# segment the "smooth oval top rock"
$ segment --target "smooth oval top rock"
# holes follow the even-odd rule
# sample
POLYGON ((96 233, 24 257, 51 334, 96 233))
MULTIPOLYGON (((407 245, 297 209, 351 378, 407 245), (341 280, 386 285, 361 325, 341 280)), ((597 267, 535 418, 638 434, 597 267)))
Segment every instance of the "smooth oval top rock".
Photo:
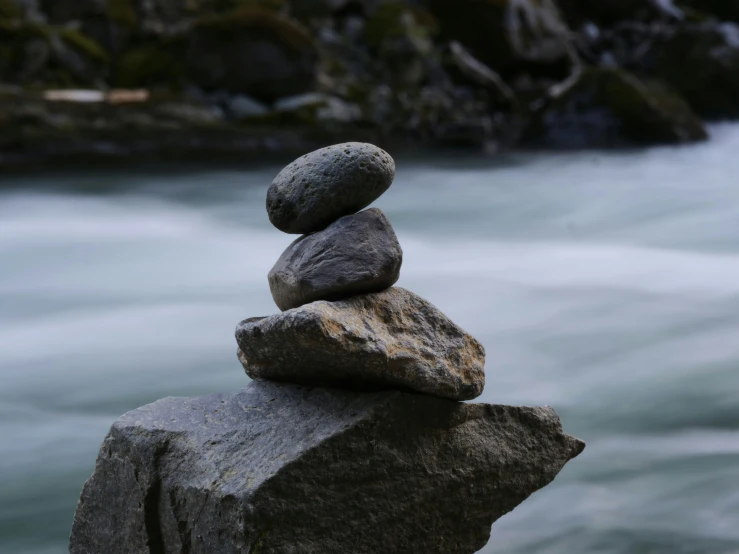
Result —
POLYGON ((271 223, 283 232, 294 234, 306 234, 321 230, 342 216, 353 214, 369 205, 386 191, 393 182, 395 171, 394 160, 387 152, 371 144, 351 142, 326 147, 302 156, 284 168, 275 178, 267 193, 267 210, 271 223))
POLYGON ((402 250, 389 221, 382 211, 375 207, 358 213, 342 217, 321 231, 300 237, 287 248, 269 273, 269 285, 275 303, 283 311, 318 300, 336 300, 363 293, 376 292, 389 288, 398 280, 402 263, 402 250))

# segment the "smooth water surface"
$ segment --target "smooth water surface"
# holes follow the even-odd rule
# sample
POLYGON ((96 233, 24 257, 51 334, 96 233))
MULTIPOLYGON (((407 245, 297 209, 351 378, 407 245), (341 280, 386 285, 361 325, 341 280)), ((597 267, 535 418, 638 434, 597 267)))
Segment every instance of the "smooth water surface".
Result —
MULTIPOLYGON (((551 405, 558 409, 567 431, 587 441, 587 449, 550 485, 494 525, 487 554, 739 554, 739 126, 715 127, 713 142, 697 146, 632 152, 510 156, 503 159, 400 160, 396 183, 377 203, 392 220, 406 255, 399 284, 429 299, 483 342, 488 352, 486 402, 551 405)), ((279 166, 253 169, 101 170, 0 177, 0 552, 11 554, 64 553, 77 498, 111 422, 122 413, 161 397, 236 390, 247 382, 235 356, 234 325, 243 318, 275 312, 265 275, 291 238, 270 227, 264 207, 265 190, 279 166)))

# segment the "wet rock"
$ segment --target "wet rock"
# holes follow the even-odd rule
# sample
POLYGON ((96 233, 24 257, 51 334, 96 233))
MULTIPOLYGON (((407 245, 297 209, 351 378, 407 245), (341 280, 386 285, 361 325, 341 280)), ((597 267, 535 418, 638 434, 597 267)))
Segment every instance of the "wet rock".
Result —
POLYGON ((226 110, 231 117, 237 119, 246 119, 264 116, 269 113, 269 109, 265 105, 250 97, 245 95, 236 95, 227 99, 226 104, 226 110))
POLYGON ((71 21, 80 20, 89 16, 102 15, 105 11, 104 2, 97 0, 41 0, 40 4, 43 11, 47 16, 51 23, 67 23, 71 21))
POLYGON ((300 237, 287 248, 270 272, 268 277, 271 291, 276 304, 283 311, 318 300, 336 300, 358 294, 376 292, 389 288, 398 280, 402 261, 402 251, 395 234, 386 216, 379 209, 374 208, 341 218, 321 231, 300 237))
POLYGON ((739 22, 739 0, 684 0, 682 4, 692 8, 701 14, 707 14, 712 15, 723 21, 728 21, 739 22))
POLYGON ((509 71, 523 64, 533 63, 547 65, 567 61, 569 54, 569 30, 560 15, 558 8, 552 0, 506 0, 491 2, 483 2, 476 0, 461 0, 455 3, 444 0, 425 0, 427 4, 439 22, 442 32, 447 38, 458 41, 470 50, 473 55, 496 71, 509 71))
POLYGON ((394 391, 372 394, 254 381, 238 393, 190 398, 166 398, 123 415, 114 423, 99 452, 94 472, 83 488, 75 516, 70 542, 70 554, 171 552, 235 554, 243 552, 321 554, 419 552, 431 554, 472 553, 484 547, 489 538, 491 524, 555 478, 564 465, 583 450, 584 443, 564 433, 554 409, 462 403, 394 391))
POLYGON ((354 213, 366 207, 388 189, 394 179, 395 167, 393 159, 383 150, 371 144, 352 142, 326 147, 302 156, 283 169, 275 178, 267 193, 267 210, 271 223, 282 232, 300 234, 311 233, 322 229, 340 217, 354 213))
POLYGON ((47 40, 39 39, 35 39, 27 42, 24 48, 22 68, 18 74, 18 79, 22 82, 28 82, 34 78, 46 68, 50 61, 51 57, 51 48, 47 40))
POLYGON ((207 90, 221 89, 229 92, 249 95, 260 101, 271 102, 281 97, 299 94, 312 90, 315 82, 317 55, 311 35, 298 24, 275 14, 246 9, 232 14, 202 21, 191 33, 185 59, 188 73, 193 83, 207 90))
POLYGON ((610 25, 624 21, 649 21, 661 16, 675 17, 677 10, 671 0, 558 0, 558 4, 565 19, 573 26, 578 26, 585 22, 590 21, 605 25, 610 25))
MULTIPOLYGON (((351 0, 300 0, 293 3, 291 7, 295 16, 304 19, 326 17, 346 9, 352 2, 351 0)), ((375 4, 380 0, 363 0, 360 2, 355 2, 357 9, 368 9, 375 4)))
POLYGON ((663 41, 654 41, 651 54, 657 61, 656 75, 668 83, 683 95, 696 112, 703 116, 711 119, 732 118, 739 117, 739 25, 731 23, 718 24, 714 23, 681 25, 663 41))
POLYGON ((362 115, 359 106, 332 95, 317 92, 313 92, 300 95, 282 98, 275 102, 273 108, 282 121, 296 121, 308 124, 327 123, 349 124, 358 121, 362 115))
POLYGON ((394 287, 381 292, 357 296, 335 302, 317 301, 277 315, 248 319, 240 323, 236 330, 240 361, 250 377, 368 390, 395 388, 458 400, 468 400, 480 395, 484 387, 484 349, 480 343, 455 324, 429 302, 402 288, 394 287))
POLYGON ((515 94, 496 72, 478 60, 473 56, 457 41, 452 41, 449 46, 452 59, 459 72, 472 82, 494 92, 509 105, 515 105, 516 101, 515 94))
POLYGON ((527 142, 539 147, 573 149, 619 147, 638 145, 681 143, 707 139, 707 133, 701 121, 682 98, 657 83, 644 82, 626 71, 612 68, 586 69, 573 84, 565 90, 538 114, 533 126, 528 130, 527 142))

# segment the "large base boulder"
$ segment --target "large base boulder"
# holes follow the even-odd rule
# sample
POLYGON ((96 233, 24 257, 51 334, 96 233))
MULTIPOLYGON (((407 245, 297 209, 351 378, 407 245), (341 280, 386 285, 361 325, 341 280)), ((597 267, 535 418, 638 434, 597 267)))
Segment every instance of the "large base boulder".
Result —
POLYGON ((572 85, 554 98, 538 112, 527 134, 527 142, 534 147, 572 149, 622 147, 655 144, 673 144, 703 140, 707 138, 707 133, 701 121, 681 97, 660 84, 643 81, 623 70, 612 68, 590 68, 584 70, 572 85))
POLYGON ((394 391, 370 394, 255 381, 237 394, 186 398, 166 398, 122 416, 112 427, 100 450, 94 473, 82 490, 70 540, 70 554, 148 554, 152 552, 176 552, 184 554, 289 553, 313 554, 414 553, 475 553, 487 543, 492 523, 552 480, 565 464, 583 450, 584 443, 563 433, 557 414, 550 408, 531 408, 462 403, 394 391))

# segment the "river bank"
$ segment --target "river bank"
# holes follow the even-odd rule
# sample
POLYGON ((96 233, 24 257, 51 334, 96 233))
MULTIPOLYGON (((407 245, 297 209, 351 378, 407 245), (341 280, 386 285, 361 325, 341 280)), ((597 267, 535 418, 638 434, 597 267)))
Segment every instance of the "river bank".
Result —
POLYGON ((647 0, 590 3, 580 0, 464 0, 453 5, 443 1, 255 0, 0 0, 0 167, 54 163, 71 158, 204 159, 212 156, 259 157, 276 152, 286 157, 332 143, 355 139, 433 151, 444 148, 486 153, 526 149, 564 149, 617 148, 702 141, 708 137, 703 121, 739 117, 739 29, 736 12, 723 5, 647 0))

